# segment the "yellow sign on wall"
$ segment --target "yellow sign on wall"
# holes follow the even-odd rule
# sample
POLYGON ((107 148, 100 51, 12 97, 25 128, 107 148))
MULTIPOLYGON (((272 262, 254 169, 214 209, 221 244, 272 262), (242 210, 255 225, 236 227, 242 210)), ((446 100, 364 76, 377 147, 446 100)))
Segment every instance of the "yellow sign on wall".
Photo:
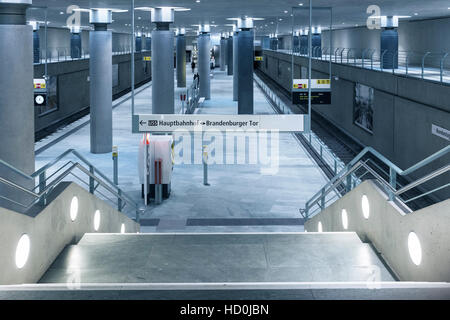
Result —
POLYGON ((255 61, 263 61, 263 56, 255 56, 255 61))
POLYGON ((151 57, 149 56, 145 56, 144 59, 144 61, 151 61, 151 57))

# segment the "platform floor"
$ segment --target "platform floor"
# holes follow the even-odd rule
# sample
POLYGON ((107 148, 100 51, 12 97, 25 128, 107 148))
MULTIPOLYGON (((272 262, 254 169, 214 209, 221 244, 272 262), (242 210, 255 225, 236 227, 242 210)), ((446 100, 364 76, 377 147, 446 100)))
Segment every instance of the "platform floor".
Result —
POLYGON ((68 246, 59 256, 41 279, 39 283, 69 283, 73 278, 76 283, 159 283, 163 284, 178 283, 243 283, 280 282, 284 283, 297 282, 358 282, 395 281, 368 244, 363 244, 355 233, 300 233, 282 234, 278 233, 260 234, 167 234, 133 234, 129 235, 113 234, 86 234, 77 245, 68 246))
MULTIPOLYGON (((208 172, 210 186, 203 186, 203 168, 201 164, 184 164, 176 165, 173 172, 172 189, 172 196, 160 206, 150 205, 142 217, 142 232, 168 232, 172 231, 200 232, 295 231, 303 231, 300 218, 299 209, 304 207, 305 202, 326 183, 326 179, 320 169, 295 139, 292 134, 279 134, 279 164, 276 164, 276 170, 272 172, 268 166, 257 164, 210 165, 208 172), (192 218, 201 219, 199 223, 188 223, 192 218), (209 224, 210 219, 222 219, 209 224), (230 219, 234 219, 230 226, 230 219)), ((138 172, 138 148, 141 134, 131 134, 131 102, 128 95, 114 102, 117 106, 113 111, 113 135, 114 143, 119 149, 119 185, 137 202, 142 203, 138 172)), ((36 144, 36 149, 48 148, 36 156, 36 168, 39 168, 69 148, 74 148, 112 179, 112 164, 111 154, 91 154, 89 148, 89 124, 83 127, 60 141, 56 140, 90 118, 88 116, 36 144)), ((211 100, 205 101, 198 113, 237 114, 237 102, 232 101, 232 76, 227 76, 226 72, 216 69, 211 80, 211 100)), ((137 91, 135 102, 137 112, 151 113, 151 85, 146 85, 137 91)), ((264 96, 255 83, 254 88, 255 113, 262 114, 275 113, 264 96)), ((185 89, 177 89, 175 96, 177 113, 181 110, 179 92, 185 89)), ((189 86, 192 81, 192 71, 187 67, 187 80, 189 86)), ((195 152, 201 152, 201 146, 197 146, 195 152)))

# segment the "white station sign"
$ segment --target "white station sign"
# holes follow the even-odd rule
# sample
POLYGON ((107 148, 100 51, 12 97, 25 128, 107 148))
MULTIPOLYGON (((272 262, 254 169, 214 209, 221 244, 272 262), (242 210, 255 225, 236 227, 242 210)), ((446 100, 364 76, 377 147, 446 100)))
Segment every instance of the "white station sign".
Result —
POLYGON ((304 115, 199 115, 195 114, 189 115, 171 115, 142 114, 137 117, 139 132, 172 132, 178 130, 194 131, 207 130, 216 130, 220 131, 235 130, 252 130, 259 131, 261 130, 287 132, 303 132, 305 119, 304 115))

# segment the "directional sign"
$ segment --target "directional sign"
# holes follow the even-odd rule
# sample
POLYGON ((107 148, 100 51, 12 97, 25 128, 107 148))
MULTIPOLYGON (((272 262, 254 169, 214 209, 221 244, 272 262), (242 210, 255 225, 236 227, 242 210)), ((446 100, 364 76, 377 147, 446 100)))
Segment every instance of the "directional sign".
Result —
POLYGON ((263 56, 255 56, 255 61, 263 61, 264 60, 263 56))
POLYGON ((270 131, 277 130, 281 132, 304 132, 304 115, 203 115, 199 114, 187 115, 178 115, 170 114, 166 115, 148 114, 142 114, 134 116, 133 132, 173 132, 177 130, 183 130, 192 132, 212 129, 220 131, 235 130, 266 130, 270 131))
POLYGON ((149 56, 144 56, 143 59, 145 61, 151 61, 151 57, 149 56))
MULTIPOLYGON (((322 92, 312 91, 311 96, 311 104, 331 104, 331 93, 330 91, 326 91, 322 92)), ((295 104, 300 105, 304 105, 308 104, 308 92, 292 92, 292 103, 295 104)))
MULTIPOLYGON (((331 79, 311 79, 311 104, 331 104, 331 79)), ((292 96, 292 104, 301 104, 303 105, 308 104, 309 90, 308 85, 310 80, 306 79, 293 79, 292 96)))

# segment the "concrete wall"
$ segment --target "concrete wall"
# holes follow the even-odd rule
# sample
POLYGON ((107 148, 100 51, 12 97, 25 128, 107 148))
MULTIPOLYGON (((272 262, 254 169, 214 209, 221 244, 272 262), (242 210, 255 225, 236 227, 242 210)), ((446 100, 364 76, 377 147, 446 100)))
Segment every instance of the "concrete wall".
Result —
POLYGON ((370 241, 397 275, 401 281, 417 281, 450 282, 450 236, 448 232, 450 225, 450 200, 445 201, 429 207, 406 215, 396 208, 372 181, 366 181, 305 223, 305 229, 309 232, 317 232, 319 220, 322 224, 324 232, 342 232, 355 231, 363 241, 370 241), (415 232, 420 240, 422 251, 422 263, 417 267, 411 260, 408 249, 408 236, 410 232, 415 232), (364 194, 369 198, 370 212, 369 218, 365 219, 362 213, 361 199, 364 194), (348 229, 344 229, 342 221, 342 209, 347 210, 348 220, 348 229))
POLYGON ((134 233, 139 231, 139 225, 104 202, 74 183, 69 183, 64 190, 39 213, 35 216, 29 216, 0 208, 0 285, 31 283, 36 283, 42 276, 60 253, 67 245, 74 244, 80 240, 85 233, 95 233, 93 221, 95 211, 100 209, 101 215, 99 233, 120 233, 122 224, 125 224, 125 233, 134 233), (22 269, 17 268, 15 262, 16 247, 20 238, 24 233, 30 237, 31 246, 28 261, 22 269), (75 195, 79 201, 78 214, 76 220, 72 222, 70 215, 70 204, 75 195))
MULTIPOLYGON (((35 112, 35 131, 38 133, 64 120, 81 112, 81 116, 89 112, 89 96, 90 92, 89 79, 89 59, 71 61, 48 64, 48 74, 51 76, 57 76, 58 90, 58 109, 50 113, 39 116, 37 110, 35 112)), ((115 55, 113 58, 113 65, 118 65, 118 85, 113 87, 113 96, 117 97, 126 92, 131 88, 131 69, 130 67, 131 55, 115 55)), ((150 81, 151 77, 151 62, 144 62, 141 54, 135 54, 135 80, 136 84, 141 84, 150 81), (147 70, 145 67, 147 63, 147 70)), ((44 74, 44 65, 34 65, 34 78, 41 78, 44 74)))
MULTIPOLYGON (((394 75, 386 73, 333 63, 332 72, 338 79, 332 78, 332 104, 324 106, 313 106, 313 110, 324 117, 343 131, 365 146, 372 146, 401 168, 405 169, 449 145, 449 141, 432 134, 432 129, 433 124, 450 130, 450 105, 448 99, 450 92, 450 86, 442 84, 394 75), (374 124, 373 133, 368 132, 353 123, 354 93, 355 83, 360 83, 374 88, 374 124)), ((259 70, 290 91, 291 81, 291 56, 287 54, 264 50, 264 57, 265 62, 258 65, 259 70)), ((329 62, 319 61, 313 61, 313 78, 328 78, 329 62)), ((428 166, 424 171, 411 175, 417 177, 443 166, 450 161, 450 155, 428 166)), ((303 57, 294 57, 295 77, 300 77, 301 66, 307 67, 308 63, 307 59, 303 57)), ((437 185, 448 183, 449 175, 435 180, 437 185)), ((443 200, 450 197, 448 190, 438 193, 443 200)), ((431 182, 430 186, 436 185, 431 182)))

